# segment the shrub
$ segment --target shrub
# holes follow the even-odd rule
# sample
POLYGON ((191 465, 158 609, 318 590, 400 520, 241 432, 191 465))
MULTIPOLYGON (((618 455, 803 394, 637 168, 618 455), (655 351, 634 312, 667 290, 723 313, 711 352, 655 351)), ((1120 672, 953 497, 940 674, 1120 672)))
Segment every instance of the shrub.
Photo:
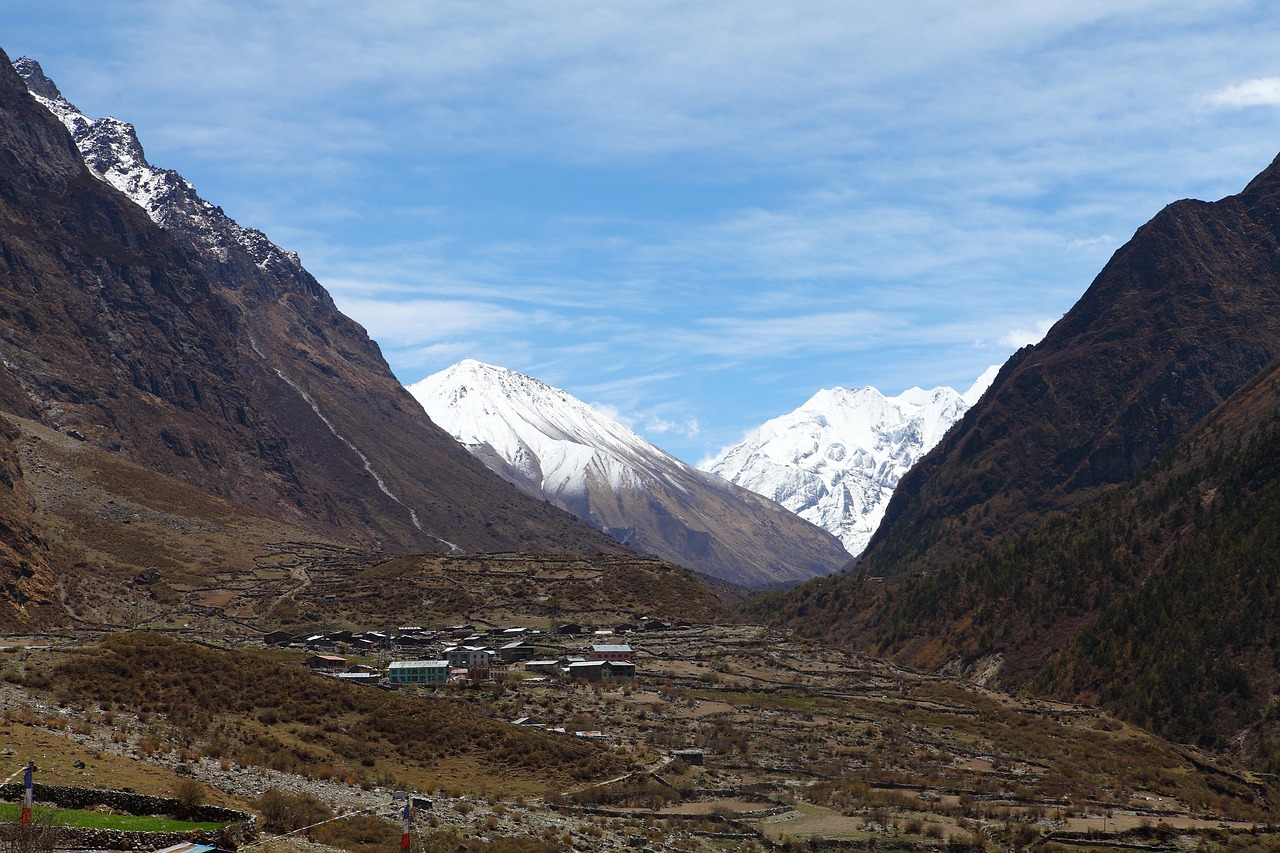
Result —
POLYGON ((267 790, 255 804, 263 819, 262 827, 265 831, 277 834, 289 832, 317 823, 331 816, 332 812, 329 807, 309 793, 290 794, 273 787, 267 790))
POLYGON ((194 812, 197 808, 205 803, 207 798, 207 790, 201 782, 189 777, 181 777, 174 786, 173 796, 178 802, 178 817, 185 818, 194 812))

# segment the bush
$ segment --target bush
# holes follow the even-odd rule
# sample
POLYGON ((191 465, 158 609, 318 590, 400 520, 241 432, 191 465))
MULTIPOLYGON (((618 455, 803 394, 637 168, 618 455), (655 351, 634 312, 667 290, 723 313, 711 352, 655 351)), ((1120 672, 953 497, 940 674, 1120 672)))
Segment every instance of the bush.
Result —
POLYGON ((290 794, 273 787, 267 790, 255 804, 262 817, 264 831, 276 834, 282 834, 309 826, 324 820, 332 815, 332 809, 309 793, 290 794))
POLYGON ((178 780, 174 787, 173 796, 178 802, 178 817, 185 819, 193 813, 195 809, 204 804, 207 798, 207 790, 201 782, 188 777, 183 777, 178 780))

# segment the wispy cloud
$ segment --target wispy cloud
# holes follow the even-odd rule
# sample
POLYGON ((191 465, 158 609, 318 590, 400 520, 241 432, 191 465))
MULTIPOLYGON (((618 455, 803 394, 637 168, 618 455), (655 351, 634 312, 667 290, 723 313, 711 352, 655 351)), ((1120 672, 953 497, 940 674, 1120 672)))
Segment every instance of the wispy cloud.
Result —
POLYGON ((1000 343, 1013 349, 1020 348, 1027 345, 1039 343, 1057 320, 1042 319, 1035 322, 1031 328, 1020 328, 1014 329, 1000 339, 1000 343))
POLYGON ((1208 95, 1206 100, 1209 105, 1221 107, 1280 106, 1280 77, 1269 77, 1250 80, 1223 88, 1208 95))
POLYGON ((824 353, 862 351, 873 348, 891 334, 894 327, 904 323, 903 319, 872 312, 836 310, 819 314, 801 314, 777 317, 711 317, 671 332, 672 343, 685 351, 734 358, 758 358, 767 353, 770 358, 791 356, 801 352, 824 353))
POLYGON ((1068 245, 1068 250, 1072 251, 1089 250, 1101 248, 1115 248, 1119 242, 1111 235, 1105 234, 1087 238, 1078 238, 1072 239, 1068 245))
POLYGON ((382 345, 398 374, 411 381, 467 355, 530 372, 693 454, 729 441, 823 386, 873 384, 891 392, 912 385, 965 384, 1009 349, 1034 340, 1084 291, 1108 253, 1169 200, 1237 192, 1276 152, 1274 125, 1257 106, 1280 106, 1280 76, 1264 45, 1280 40, 1280 11, 1251 0, 1092 0, 1038 4, 1007 0, 784 4, 759 0, 521 3, 424 3, 396 0, 347 5, 291 0, 220 4, 150 0, 50 0, 6 10, 6 49, 35 54, 71 100, 93 115, 114 114, 135 123, 154 163, 181 171, 210 199, 294 251, 382 345))
POLYGON ((697 418, 688 418, 682 422, 678 422, 658 417, 652 417, 645 422, 644 428, 647 432, 662 435, 673 433, 678 434, 686 438, 695 438, 699 435, 701 426, 697 418))

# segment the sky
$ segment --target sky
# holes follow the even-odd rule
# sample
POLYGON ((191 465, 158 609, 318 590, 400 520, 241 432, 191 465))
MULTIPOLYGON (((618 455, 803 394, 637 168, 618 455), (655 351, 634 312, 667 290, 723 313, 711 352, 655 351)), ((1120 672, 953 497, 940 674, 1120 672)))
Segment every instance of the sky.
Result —
POLYGON ((204 197, 298 255, 346 313, 365 326, 405 385, 467 357, 525 372, 581 398, 693 465, 824 388, 874 386, 892 396, 911 386, 967 388, 983 370, 1037 339, 1077 300, 1113 252, 1165 205, 1180 198, 1216 199, 1237 192, 1280 152, 1280 4, 1242 0, 1008 0, 778 3, 774 0, 554 0, 362 2, 139 0, 45 0, 0 11, 0 48, 37 59, 69 100, 91 117, 111 115, 134 124, 151 163, 181 172, 204 197))

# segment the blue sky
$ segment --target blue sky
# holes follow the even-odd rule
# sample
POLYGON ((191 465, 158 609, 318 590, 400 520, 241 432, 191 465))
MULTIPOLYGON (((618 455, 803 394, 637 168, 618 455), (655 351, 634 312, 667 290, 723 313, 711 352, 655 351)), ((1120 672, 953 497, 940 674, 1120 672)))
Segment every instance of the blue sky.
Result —
POLYGON ((43 0, 0 14, 0 45, 13 57, 32 55, 82 112, 133 122, 152 163, 182 172, 205 197, 299 255, 347 313, 365 325, 405 384, 468 356, 529 373, 598 406, 685 461, 696 462, 824 387, 873 385, 891 395, 913 385, 965 387, 986 368, 1037 337, 1074 303, 1113 251, 1165 204, 1183 197, 1215 199, 1238 191, 1280 152, 1280 6, 1229 0, 883 2, 502 2, 74 2, 43 0))

